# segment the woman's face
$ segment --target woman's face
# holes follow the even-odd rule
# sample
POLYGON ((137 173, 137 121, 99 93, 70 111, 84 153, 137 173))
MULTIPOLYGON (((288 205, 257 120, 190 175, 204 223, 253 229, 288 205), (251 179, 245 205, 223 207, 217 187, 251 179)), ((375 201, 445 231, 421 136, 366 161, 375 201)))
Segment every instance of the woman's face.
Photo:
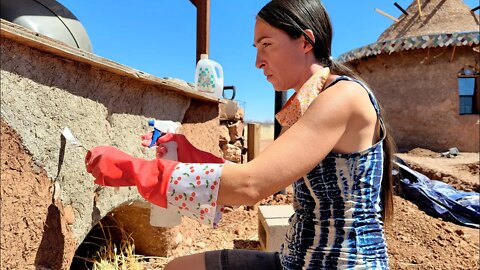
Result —
POLYGON ((274 27, 262 20, 257 18, 254 31, 254 45, 257 49, 256 63, 256 67, 263 70, 267 80, 272 84, 274 89, 278 91, 283 91, 294 88, 299 89, 304 83, 302 76, 307 61, 304 44, 305 38, 292 39, 283 31, 274 27))

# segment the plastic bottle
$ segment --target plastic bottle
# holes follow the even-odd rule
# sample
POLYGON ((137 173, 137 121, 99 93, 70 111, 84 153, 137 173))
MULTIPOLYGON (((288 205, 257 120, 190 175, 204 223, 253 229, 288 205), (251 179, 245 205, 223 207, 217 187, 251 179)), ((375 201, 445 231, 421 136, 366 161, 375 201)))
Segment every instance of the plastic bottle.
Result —
MULTIPOLYGON (((155 120, 151 119, 148 121, 148 125, 154 127, 151 143, 148 147, 152 147, 160 136, 164 133, 169 132, 173 133, 177 132, 178 128, 180 127, 180 123, 167 120, 155 120)), ((167 149, 167 153, 163 157, 163 159, 172 160, 178 160, 177 151, 177 145, 175 141, 171 141, 164 144, 167 149)))
POLYGON ((202 92, 207 93, 217 98, 223 98, 223 89, 224 83, 223 70, 220 64, 214 61, 209 59, 207 54, 201 54, 201 58, 198 62, 196 67, 195 78, 195 90, 202 92))
MULTIPOLYGON (((172 227, 181 224, 181 217, 175 209, 163 208, 153 204, 151 204, 150 213, 150 225, 157 227, 172 227)), ((149 120, 148 122, 149 126, 154 126, 154 131, 152 137, 152 141, 149 146, 150 148, 154 145, 156 141, 163 133, 168 132, 177 132, 178 128, 180 127, 180 123, 167 120, 163 121, 159 120, 149 120)), ((167 148, 167 152, 162 159, 174 160, 178 160, 177 149, 177 143, 173 141, 163 144, 167 148)))

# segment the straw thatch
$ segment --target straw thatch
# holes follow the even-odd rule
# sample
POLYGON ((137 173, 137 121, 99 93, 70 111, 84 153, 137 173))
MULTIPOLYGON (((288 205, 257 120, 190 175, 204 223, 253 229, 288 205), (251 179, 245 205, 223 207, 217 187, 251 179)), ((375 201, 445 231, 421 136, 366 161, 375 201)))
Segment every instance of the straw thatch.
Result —
POLYGON ((377 41, 378 42, 401 38, 436 34, 443 33, 455 33, 462 32, 479 31, 479 16, 471 12, 471 8, 465 4, 463 0, 420 0, 420 3, 422 16, 420 16, 418 7, 417 0, 414 0, 407 9, 408 15, 403 14, 399 17, 399 21, 394 23, 381 34, 377 41))

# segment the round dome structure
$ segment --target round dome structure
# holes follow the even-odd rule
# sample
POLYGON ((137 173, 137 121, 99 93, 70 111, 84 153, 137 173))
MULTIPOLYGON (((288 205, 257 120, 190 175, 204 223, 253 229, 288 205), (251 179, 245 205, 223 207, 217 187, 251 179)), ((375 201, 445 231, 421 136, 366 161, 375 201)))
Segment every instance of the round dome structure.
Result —
POLYGON ((399 21, 394 23, 383 32, 376 42, 382 42, 394 39, 437 34, 446 33, 455 33, 479 31, 478 19, 477 15, 470 11, 470 7, 465 4, 463 0, 433 0, 431 1, 422 1, 421 7, 422 17, 420 14, 416 0, 412 2, 406 11, 409 15, 402 14, 399 18, 399 21))
POLYGON ((455 146, 462 151, 479 152, 480 70, 480 34, 479 16, 471 11, 469 7, 461 0, 414 0, 406 10, 408 15, 404 14, 381 34, 376 42, 353 50, 339 56, 338 61, 342 62, 358 73, 374 90, 386 114, 387 121, 392 129, 394 137, 400 150, 406 150, 418 147, 422 147, 437 151, 444 151, 455 146), (417 3, 420 2, 420 11, 417 3))

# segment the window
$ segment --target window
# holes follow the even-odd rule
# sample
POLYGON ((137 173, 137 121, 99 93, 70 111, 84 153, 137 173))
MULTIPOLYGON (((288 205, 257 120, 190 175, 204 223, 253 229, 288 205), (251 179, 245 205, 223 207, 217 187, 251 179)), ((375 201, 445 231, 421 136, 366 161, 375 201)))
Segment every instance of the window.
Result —
POLYGON ((471 67, 463 67, 458 74, 458 80, 459 102, 459 114, 479 114, 480 110, 480 92, 479 94, 480 73, 471 67))

